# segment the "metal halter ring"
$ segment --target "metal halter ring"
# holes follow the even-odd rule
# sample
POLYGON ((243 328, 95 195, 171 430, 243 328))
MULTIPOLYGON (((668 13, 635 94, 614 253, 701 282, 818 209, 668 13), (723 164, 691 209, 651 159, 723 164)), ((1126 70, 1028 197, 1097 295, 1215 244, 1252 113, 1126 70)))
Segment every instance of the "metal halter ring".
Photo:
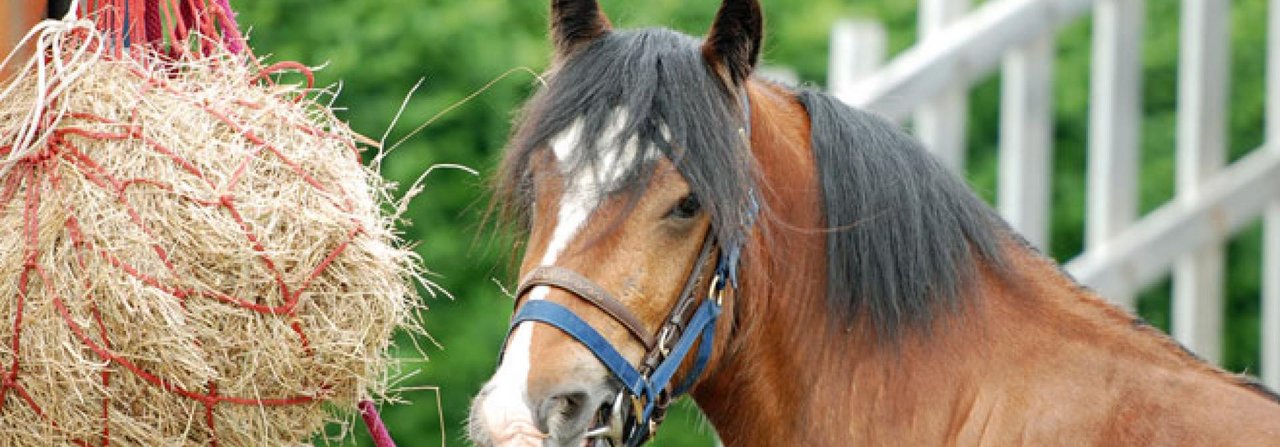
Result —
POLYGON ((588 439, 600 439, 605 440, 610 446, 620 446, 624 445, 625 437, 625 415, 623 412, 623 406, 626 395, 626 391, 622 390, 618 394, 609 410, 608 419, 604 421, 605 425, 598 427, 587 432, 584 437, 588 439))
POLYGON ((662 357, 664 358, 670 354, 670 348, 668 344, 671 338, 673 326, 667 325, 662 328, 657 339, 657 348, 662 357))
POLYGON ((717 306, 723 305, 723 298, 726 282, 722 275, 716 273, 713 277, 710 283, 707 296, 715 302, 717 306))

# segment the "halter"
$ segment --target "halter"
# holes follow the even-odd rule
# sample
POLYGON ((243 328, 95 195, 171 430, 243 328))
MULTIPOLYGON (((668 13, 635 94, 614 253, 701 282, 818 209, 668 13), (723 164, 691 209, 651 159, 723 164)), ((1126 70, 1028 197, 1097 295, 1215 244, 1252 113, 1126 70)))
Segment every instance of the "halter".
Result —
MULTIPOLYGON (((638 367, 634 366, 598 331, 567 307, 547 300, 532 300, 519 305, 509 327, 508 336, 521 322, 533 321, 551 325, 578 341, 606 366, 623 387, 611 406, 601 412, 606 425, 587 431, 586 438, 606 440, 612 446, 635 447, 650 439, 663 419, 670 402, 688 391, 703 373, 710 358, 715 335, 716 322, 721 313, 725 288, 737 286, 737 272, 744 235, 728 245, 719 244, 712 228, 704 238, 699 254, 674 307, 656 334, 648 334, 642 321, 607 290, 574 271, 557 266, 538 266, 528 273, 517 289, 517 300, 535 287, 544 286, 560 289, 590 304, 620 324, 647 352, 638 367), (671 383, 675 373, 693 350, 695 343, 698 347, 691 370, 679 385, 671 383), (716 266, 703 298, 698 296, 710 259, 718 251, 716 266)), ((740 95, 745 123, 739 130, 745 144, 750 145, 750 102, 744 89, 740 95)), ((758 205, 751 193, 749 217, 754 218, 758 205)))

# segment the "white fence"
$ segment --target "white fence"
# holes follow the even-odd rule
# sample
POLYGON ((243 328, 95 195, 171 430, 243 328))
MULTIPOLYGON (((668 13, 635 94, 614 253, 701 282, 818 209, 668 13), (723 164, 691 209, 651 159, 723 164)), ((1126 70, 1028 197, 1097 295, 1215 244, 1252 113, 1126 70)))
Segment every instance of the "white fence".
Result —
POLYGON ((832 92, 844 101, 902 121, 914 114, 914 126, 922 141, 952 168, 963 169, 966 95, 973 82, 1002 70, 998 207, 1008 221, 1038 247, 1048 242, 1053 121, 1052 95, 1054 42, 1059 28, 1092 12, 1093 30, 1087 179, 1086 244, 1084 252, 1066 267, 1079 280, 1123 306, 1132 308, 1138 290, 1173 273, 1172 335, 1206 359, 1219 361, 1221 345, 1225 240, 1243 227, 1263 215, 1262 377, 1270 386, 1280 386, 1280 0, 1270 0, 1268 12, 1266 144, 1230 165, 1225 165, 1230 59, 1229 34, 1230 0, 1182 0, 1177 133, 1177 197, 1138 219, 1139 142, 1141 121, 1143 0, 990 0, 966 14, 970 0, 920 0, 920 42, 884 65, 885 32, 874 22, 843 22, 834 29, 829 80, 832 92))

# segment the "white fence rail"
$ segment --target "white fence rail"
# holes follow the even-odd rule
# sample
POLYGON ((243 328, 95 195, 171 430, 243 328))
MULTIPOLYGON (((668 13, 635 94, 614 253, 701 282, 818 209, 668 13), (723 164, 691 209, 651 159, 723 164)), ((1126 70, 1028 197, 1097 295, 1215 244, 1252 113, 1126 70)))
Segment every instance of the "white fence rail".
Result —
POLYGON ((1143 0, 992 0, 963 15, 971 0, 921 0, 921 42, 881 67, 876 65, 885 54, 884 30, 869 22, 844 22, 833 31, 830 88, 839 99, 901 121, 913 115, 921 139, 951 167, 964 169, 964 105, 971 83, 1002 70, 998 207, 1007 220, 1039 248, 1048 242, 1053 123, 1052 86, 1056 29, 1091 12, 1093 22, 1085 251, 1066 266, 1076 278, 1123 306, 1132 308, 1138 290, 1173 273, 1172 330, 1175 337, 1204 357, 1217 362, 1220 356, 1223 309, 1224 245, 1227 238, 1262 215, 1264 222, 1262 317, 1262 377, 1267 384, 1280 387, 1280 0, 1270 0, 1268 11, 1266 145, 1226 166, 1230 51, 1229 38, 1230 2, 1225 0, 1182 0, 1177 133, 1177 195, 1173 200, 1138 219, 1139 142, 1141 137, 1142 43, 1145 4, 1143 0))

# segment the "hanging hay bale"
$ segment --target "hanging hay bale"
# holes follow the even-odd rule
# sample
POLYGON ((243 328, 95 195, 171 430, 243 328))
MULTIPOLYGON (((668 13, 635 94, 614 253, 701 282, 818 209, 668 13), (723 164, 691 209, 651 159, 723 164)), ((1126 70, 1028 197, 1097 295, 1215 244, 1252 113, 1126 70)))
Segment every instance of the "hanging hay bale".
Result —
POLYGON ((392 332, 412 324, 417 260, 398 237, 393 225, 398 208, 388 200, 389 185, 359 161, 357 137, 304 87, 272 83, 250 56, 235 54, 216 45, 201 55, 170 58, 142 53, 107 56, 110 40, 84 24, 45 34, 45 74, 32 65, 17 78, 0 84, 0 229, 0 321, 0 445, 294 445, 311 440, 331 420, 349 418, 358 401, 384 392, 392 332))

